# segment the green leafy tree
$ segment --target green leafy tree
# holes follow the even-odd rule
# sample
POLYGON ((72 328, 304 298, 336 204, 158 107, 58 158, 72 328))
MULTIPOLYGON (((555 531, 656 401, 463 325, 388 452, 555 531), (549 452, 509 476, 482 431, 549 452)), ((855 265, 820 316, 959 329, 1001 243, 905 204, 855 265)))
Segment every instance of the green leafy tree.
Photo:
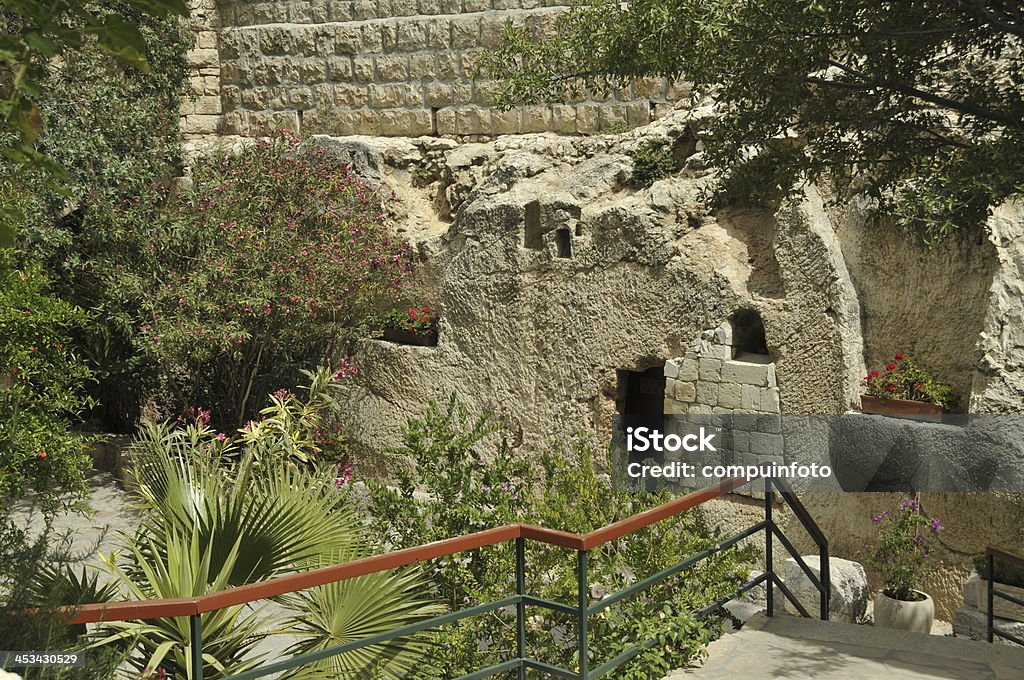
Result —
MULTIPOLYGON (((145 42, 146 72, 112 55, 91 36, 62 47, 59 57, 41 62, 34 105, 38 107, 43 131, 31 148, 61 170, 58 183, 47 169, 35 163, 24 164, 0 154, 0 221, 16 233, 25 257, 42 263, 56 295, 83 308, 97 311, 90 323, 75 334, 74 343, 81 355, 94 366, 96 380, 87 387, 97 403, 88 415, 101 422, 107 431, 131 432, 136 424, 146 385, 153 382, 154 368, 134 342, 131 322, 139 301, 117 296, 105 275, 113 266, 136 261, 147 233, 130 229, 116 218, 115 206, 135 200, 149 185, 166 183, 180 165, 179 103, 187 83, 186 53, 194 38, 179 16, 154 16, 127 2, 106 2, 101 5, 131 24, 145 42)), ((13 22, 13 10, 0 17, 13 22)))
POLYGON ((68 48, 79 48, 92 39, 105 51, 132 66, 145 71, 149 68, 146 56, 146 42, 136 24, 123 14, 125 9, 135 9, 159 16, 174 14, 187 17, 188 6, 185 0, 132 0, 83 2, 71 0, 52 0, 44 2, 29 0, 2 0, 0 18, 4 29, 0 39, 0 55, 5 67, 0 104, 0 113, 5 123, 5 130, 13 130, 18 134, 2 150, 3 155, 20 162, 29 162, 37 155, 31 145, 43 131, 42 116, 38 102, 48 65, 68 48))
POLYGON ((692 81, 697 96, 710 95, 719 103, 719 114, 705 130, 709 159, 727 175, 730 195, 769 201, 789 192, 798 180, 830 180, 840 196, 864 195, 901 225, 917 229, 926 239, 936 240, 964 226, 980 224, 995 205, 1020 192, 1024 178, 1024 159, 1018 151, 1024 140, 1023 4, 1004 0, 911 0, 896 3, 867 0, 712 0, 638 0, 627 4, 611 0, 589 0, 562 15, 555 30, 547 37, 533 35, 526 27, 508 27, 503 45, 484 55, 479 68, 503 81, 499 104, 554 100, 591 88, 626 85, 635 77, 664 76, 692 81))

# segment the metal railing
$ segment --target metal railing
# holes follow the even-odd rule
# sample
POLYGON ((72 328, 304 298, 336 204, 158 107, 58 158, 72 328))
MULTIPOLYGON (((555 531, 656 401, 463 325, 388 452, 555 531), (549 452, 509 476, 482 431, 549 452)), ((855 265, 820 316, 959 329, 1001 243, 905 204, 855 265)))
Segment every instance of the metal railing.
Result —
POLYGON ((1024 557, 1009 552, 989 545, 986 550, 986 559, 988 575, 987 586, 987 610, 986 615, 987 641, 993 643, 996 636, 1024 646, 1024 639, 1003 631, 996 629, 994 625, 994 599, 998 597, 1020 606, 1024 608, 1024 600, 995 588, 995 575, 994 568, 996 560, 1013 564, 1024 567, 1024 557))
POLYGON ((727 596, 691 613, 697 620, 706 617, 730 601, 763 583, 767 584, 767 615, 773 615, 774 587, 778 587, 804 617, 811 616, 774 571, 772 561, 773 538, 778 538, 820 593, 820 618, 828 620, 830 588, 828 542, 798 498, 781 480, 765 479, 765 519, 697 554, 591 604, 588 577, 588 555, 591 550, 724 495, 751 481, 739 476, 582 535, 523 524, 509 525, 398 551, 191 598, 92 604, 81 606, 70 623, 78 624, 174 617, 190 617, 190 678, 203 680, 202 614, 232 606, 241 605, 298 591, 510 541, 515 541, 515 595, 413 623, 396 629, 321 650, 311 651, 229 676, 225 680, 252 680, 358 649, 404 637, 506 607, 516 608, 516 657, 463 676, 457 680, 475 680, 514 670, 522 680, 529 668, 559 677, 586 680, 598 679, 656 644, 657 640, 644 641, 593 669, 588 664, 588 618, 693 566, 699 562, 764 532, 766 570, 727 596), (526 540, 576 550, 577 599, 574 605, 529 596, 526 588, 526 540), (579 667, 576 672, 529 658, 526 637, 526 607, 538 607, 575 616, 579 667), (819 548, 821 577, 815 576, 775 521, 773 489, 778 491, 819 548))

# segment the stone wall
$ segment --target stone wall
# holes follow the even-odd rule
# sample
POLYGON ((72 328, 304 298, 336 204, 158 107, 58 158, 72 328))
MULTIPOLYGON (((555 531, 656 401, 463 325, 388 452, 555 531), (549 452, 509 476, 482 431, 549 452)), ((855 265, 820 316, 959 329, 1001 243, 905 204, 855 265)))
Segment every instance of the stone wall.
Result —
MULTIPOLYGON (((662 79, 646 79, 617 92, 592 94, 565 104, 520 107, 504 112, 491 106, 496 83, 485 79, 473 80, 474 61, 482 49, 498 45, 507 21, 527 27, 536 33, 551 31, 557 15, 568 8, 558 0, 291 0, 274 2, 220 1, 216 53, 220 79, 218 102, 205 82, 203 94, 192 106, 187 131, 198 134, 254 135, 263 124, 337 135, 356 134, 395 136, 468 136, 549 131, 570 134, 636 127, 665 112, 688 91, 681 85, 671 85, 662 79)), ((208 25, 203 25, 196 65, 213 70, 208 25)), ((216 0, 197 0, 205 8, 216 0)))
POLYGON ((187 61, 192 71, 190 79, 190 91, 181 103, 181 128, 186 141, 220 133, 222 127, 221 70, 218 46, 218 32, 220 28, 220 18, 216 0, 189 0, 191 11, 189 24, 195 35, 195 43, 187 55, 187 61))
POLYGON ((733 346, 731 326, 727 323, 711 331, 703 333, 684 356, 666 362, 665 370, 666 382, 665 414, 708 413, 730 414, 735 413, 760 413, 781 414, 779 389, 777 385, 775 364, 770 356, 740 352, 733 346))
MULTIPOLYGON (((681 174, 640 190, 630 184, 630 151, 646 139, 640 134, 614 137, 537 135, 503 137, 494 142, 458 145, 444 154, 426 187, 393 182, 406 199, 412 224, 406 227, 421 257, 416 286, 407 302, 440 309, 440 337, 436 348, 407 347, 377 340, 361 341, 354 356, 362 371, 353 384, 344 423, 358 454, 372 455, 398 443, 407 417, 422 414, 431 400, 446 400, 454 391, 474 411, 489 405, 508 426, 510 443, 526 457, 586 430, 606 437, 619 407, 619 373, 665 366, 690 371, 689 352, 700 361, 702 332, 718 328, 740 309, 758 312, 773 362, 734 361, 730 347, 709 342, 706 357, 718 369, 715 379, 688 381, 671 375, 669 408, 682 408, 692 383, 694 402, 708 407, 779 413, 780 403, 789 412, 841 412, 851 407, 862 368, 861 347, 856 341, 857 301, 813 194, 774 215, 769 209, 740 218, 712 214, 703 195, 715 178, 695 154, 681 174), (762 295, 750 233, 757 229, 775 233, 772 258, 787 265, 773 298, 762 295), (455 218, 425 232, 429 208, 442 202, 455 218)), ((360 140, 333 140, 339 146, 377 148, 384 157, 371 164, 398 179, 425 174, 416 169, 433 162, 424 140, 360 140)), ((647 134, 680 140, 693 118, 678 110, 652 125, 647 134)))

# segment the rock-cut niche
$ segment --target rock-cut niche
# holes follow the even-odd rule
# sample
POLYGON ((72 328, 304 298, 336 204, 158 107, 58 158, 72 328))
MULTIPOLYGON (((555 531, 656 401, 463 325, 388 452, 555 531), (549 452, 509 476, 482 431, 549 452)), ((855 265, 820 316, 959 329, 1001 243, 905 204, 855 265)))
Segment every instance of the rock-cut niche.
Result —
POLYGON ((730 317, 729 322, 732 333, 733 359, 743 360, 745 355, 754 355, 749 358, 770 357, 767 345, 763 321, 758 313, 751 309, 739 309, 730 317))

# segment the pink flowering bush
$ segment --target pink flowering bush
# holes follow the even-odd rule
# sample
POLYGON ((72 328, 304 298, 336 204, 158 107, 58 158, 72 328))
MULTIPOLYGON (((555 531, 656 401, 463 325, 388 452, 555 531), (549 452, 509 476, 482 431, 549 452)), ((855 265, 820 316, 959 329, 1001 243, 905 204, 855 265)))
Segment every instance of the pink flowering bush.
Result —
POLYGON ((410 260, 407 244, 390 231, 380 198, 345 166, 331 162, 318 147, 302 148, 298 138, 286 131, 255 142, 239 154, 212 157, 196 164, 192 190, 178 197, 164 193, 165 206, 143 205, 132 208, 140 214, 163 213, 150 224, 151 241, 146 245, 159 273, 152 283, 141 328, 148 351, 157 359, 167 408, 172 414, 188 403, 211 409, 217 427, 239 426, 253 416, 253 399, 282 385, 295 385, 300 368, 337 352, 340 344, 366 331, 376 309, 393 304, 408 278, 410 260))

